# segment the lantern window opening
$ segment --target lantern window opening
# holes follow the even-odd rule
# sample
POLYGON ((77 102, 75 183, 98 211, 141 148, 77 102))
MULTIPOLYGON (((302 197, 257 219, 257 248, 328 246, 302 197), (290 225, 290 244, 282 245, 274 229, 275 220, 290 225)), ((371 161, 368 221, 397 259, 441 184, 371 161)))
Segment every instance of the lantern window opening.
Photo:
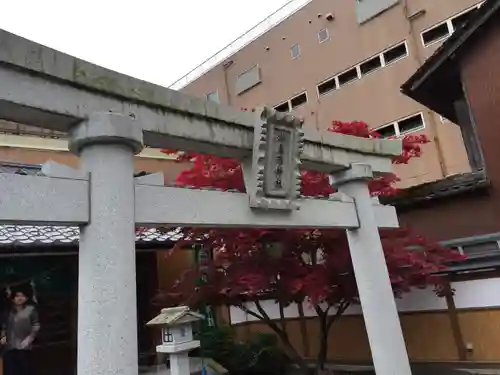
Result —
POLYGON ((166 327, 164 330, 164 341, 167 342, 173 342, 173 336, 170 328, 166 327))

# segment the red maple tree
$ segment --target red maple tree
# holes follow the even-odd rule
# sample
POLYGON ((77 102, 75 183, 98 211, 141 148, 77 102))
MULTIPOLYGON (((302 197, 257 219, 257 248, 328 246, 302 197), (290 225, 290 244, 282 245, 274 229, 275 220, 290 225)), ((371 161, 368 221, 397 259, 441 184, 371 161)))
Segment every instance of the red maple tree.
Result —
MULTIPOLYGON (((171 301, 192 305, 202 304, 236 306, 269 326, 281 340, 285 351, 289 358, 305 371, 309 371, 306 364, 293 346, 284 327, 269 316, 260 301, 271 298, 284 306, 294 303, 309 303, 317 313, 321 329, 317 368, 323 370, 328 350, 328 334, 332 325, 346 310, 350 305, 358 303, 358 294, 345 231, 337 229, 315 230, 184 228, 184 239, 178 242, 174 250, 197 244, 212 250, 213 257, 204 264, 203 275, 195 268, 186 271, 181 279, 177 281, 171 290, 164 293, 171 301), (205 281, 202 285, 197 285, 197 280, 203 276, 205 281)), ((382 241, 395 297, 416 287, 434 286, 437 293, 441 290, 439 278, 433 274, 444 269, 447 262, 462 260, 458 253, 428 241, 406 228, 379 231, 382 241)), ((209 187, 245 192, 242 170, 237 161, 206 155, 182 153, 177 155, 179 161, 193 161, 192 168, 179 174, 176 181, 178 185, 202 188, 209 187)), ((311 171, 302 171, 302 194, 311 197, 325 197, 335 192, 325 174, 311 171)), ((412 158, 421 156, 421 145, 429 141, 424 135, 408 135, 403 138, 403 153, 392 161, 396 164, 407 164, 412 158)), ((370 130, 366 123, 333 121, 329 131, 367 138, 378 138, 378 134, 370 130)), ((373 196, 392 196, 399 191, 393 186, 399 179, 393 174, 371 180, 370 189, 373 196)))

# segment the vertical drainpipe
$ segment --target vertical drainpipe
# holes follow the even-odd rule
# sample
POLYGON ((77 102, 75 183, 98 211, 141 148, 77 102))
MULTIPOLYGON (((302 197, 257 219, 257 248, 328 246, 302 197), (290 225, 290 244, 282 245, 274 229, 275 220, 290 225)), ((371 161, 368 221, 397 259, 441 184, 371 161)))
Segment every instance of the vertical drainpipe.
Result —
MULTIPOLYGON (((417 17, 424 14, 424 13, 412 15, 409 14, 408 4, 408 0, 402 0, 402 4, 403 14, 408 24, 408 36, 409 34, 408 42, 411 46, 410 51, 409 52, 413 51, 414 60, 416 63, 416 69, 423 65, 425 58, 421 55, 419 47, 419 41, 414 31, 413 27, 412 20, 417 17)), ((436 119, 432 112, 427 109, 426 111, 428 115, 429 128, 431 132, 431 138, 436 147, 437 155, 442 177, 444 178, 449 175, 448 169, 446 165, 443 149, 440 140, 438 136, 436 119)))
POLYGON ((223 74, 223 82, 226 99, 226 104, 231 106, 232 105, 232 101, 229 88, 228 71, 228 70, 233 64, 233 60, 228 60, 222 64, 223 74))

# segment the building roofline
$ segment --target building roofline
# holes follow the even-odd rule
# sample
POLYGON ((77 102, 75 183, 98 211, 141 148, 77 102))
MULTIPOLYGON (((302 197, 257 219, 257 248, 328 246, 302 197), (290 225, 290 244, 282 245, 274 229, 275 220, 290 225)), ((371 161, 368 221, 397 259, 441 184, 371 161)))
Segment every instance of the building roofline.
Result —
POLYGON ((445 64, 450 62, 457 64, 458 60, 466 47, 469 46, 470 42, 477 34, 500 9, 500 0, 486 0, 481 7, 477 9, 471 19, 467 22, 444 42, 405 83, 401 87, 401 92, 406 95, 418 101, 419 101, 419 91, 445 64))
POLYGON ((484 170, 478 170, 473 172, 461 174, 453 175, 443 179, 410 187, 400 191, 400 193, 393 197, 382 198, 381 203, 388 204, 395 206, 400 212, 405 211, 410 211, 427 203, 433 203, 439 200, 460 196, 472 193, 478 193, 482 191, 487 191, 491 185, 491 183, 484 170))
POLYGON ((197 79, 213 68, 238 52, 267 32, 278 25, 311 2, 313 0, 291 0, 256 25, 210 57, 168 86, 170 88, 176 90, 181 89, 197 79))

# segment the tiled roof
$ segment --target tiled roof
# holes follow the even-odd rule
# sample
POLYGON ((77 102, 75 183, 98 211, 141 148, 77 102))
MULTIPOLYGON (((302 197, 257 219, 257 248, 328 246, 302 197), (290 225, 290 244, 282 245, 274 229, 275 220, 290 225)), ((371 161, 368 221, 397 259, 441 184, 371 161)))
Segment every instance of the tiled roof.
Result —
POLYGON ((449 176, 443 179, 411 187, 403 190, 394 197, 380 199, 382 203, 396 206, 400 211, 404 209, 410 209, 421 204, 443 198, 480 191, 487 189, 491 186, 491 182, 488 178, 484 170, 479 170, 474 172, 449 176))
POLYGON ((5 173, 23 175, 39 176, 43 176, 40 165, 25 164, 13 163, 8 163, 0 162, 0 173, 5 173))
POLYGON ((175 325, 181 323, 185 323, 198 320, 203 319, 203 315, 191 310, 186 306, 176 306, 178 307, 165 308, 161 310, 161 313, 147 323, 146 324, 147 326, 160 325, 175 325))
MULTIPOLYGON (((45 226, 5 225, 0 225, 0 248, 13 247, 28 247, 32 248, 46 246, 77 246, 79 239, 79 227, 45 226)), ((170 247, 172 243, 180 239, 182 236, 180 229, 164 228, 147 228, 138 230, 136 234, 136 243, 137 247, 151 247, 155 246, 162 247, 170 247)), ((41 166, 37 165, 33 165, 12 163, 0 163, 0 173, 6 173, 23 175, 42 176, 41 166)))
MULTIPOLYGON (((21 247, 62 246, 77 246, 79 239, 79 227, 47 226, 33 226, 11 225, 0 225, 0 248, 5 247, 21 247)), ((148 228, 146 229, 138 230, 136 234, 136 243, 138 247, 147 245, 151 246, 155 245, 162 246, 168 245, 180 239, 182 235, 177 228, 172 230, 157 228, 148 228)))

